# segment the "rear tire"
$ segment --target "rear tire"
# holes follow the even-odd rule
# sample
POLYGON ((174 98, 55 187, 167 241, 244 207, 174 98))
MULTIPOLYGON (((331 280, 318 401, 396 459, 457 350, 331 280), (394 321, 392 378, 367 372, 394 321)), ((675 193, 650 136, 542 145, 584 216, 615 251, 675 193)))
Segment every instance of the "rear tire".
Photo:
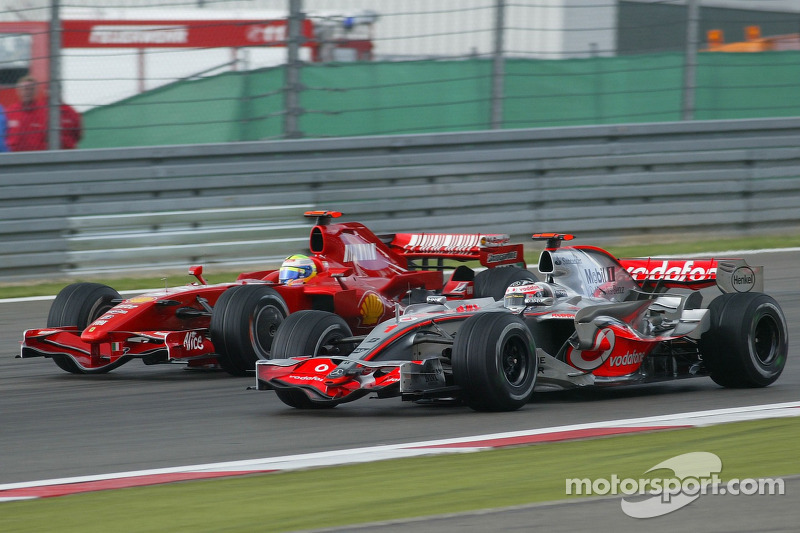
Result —
MULTIPOLYGON (((120 294, 115 290, 103 284, 82 282, 69 285, 60 291, 54 300, 50 308, 47 320, 47 328, 76 327, 82 332, 91 323, 116 305, 121 299, 120 294)), ((60 369, 75 374, 100 374, 108 372, 120 364, 110 364, 103 367, 87 369, 79 365, 70 357, 63 355, 55 355, 51 358, 60 369)))
POLYGON ((535 275, 529 271, 518 267, 508 266, 504 267, 497 267, 484 270, 475 275, 474 282, 474 298, 490 297, 496 300, 500 300, 504 298, 506 289, 514 282, 524 280, 538 281, 535 275))
MULTIPOLYGON (((306 355, 317 356, 333 355, 340 356, 348 355, 352 351, 353 345, 334 345, 330 342, 352 336, 351 327, 339 316, 329 312, 313 310, 295 312, 286 319, 276 333, 272 347, 272 356, 276 359, 280 359, 306 355)), ((276 395, 285 404, 298 409, 318 409, 335 407, 337 403, 323 402, 314 402, 302 391, 291 389, 275 389, 276 395)))
POLYGON ((479 411, 511 411, 519 409, 529 401, 533 393, 537 374, 537 367, 535 343, 531 332, 523 320, 515 315, 498 312, 477 314, 467 319, 456 334, 452 352, 452 366, 454 381, 463 390, 464 400, 472 409, 479 411))
POLYGON ((220 366, 230 374, 236 376, 244 376, 254 369, 256 360, 271 358, 271 351, 274 337, 279 326, 289 314, 287 305, 278 292, 271 288, 261 285, 238 285, 227 290, 221 295, 213 309, 210 325, 210 336, 215 348, 220 366))
POLYGON ((710 330, 702 335, 700 349, 713 381, 724 387, 765 387, 777 380, 785 366, 788 349, 788 329, 782 309, 774 298, 762 293, 729 293, 718 297, 709 304, 711 323, 710 330))

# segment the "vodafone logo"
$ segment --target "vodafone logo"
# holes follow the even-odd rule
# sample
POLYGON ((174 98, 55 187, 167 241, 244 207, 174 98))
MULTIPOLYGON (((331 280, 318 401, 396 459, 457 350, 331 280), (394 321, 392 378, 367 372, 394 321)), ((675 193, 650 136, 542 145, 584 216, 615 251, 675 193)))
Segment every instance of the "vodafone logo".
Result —
POLYGON ((567 357, 569 363, 576 368, 586 371, 590 371, 599 367, 607 360, 614 348, 616 339, 613 331, 609 328, 605 328, 597 332, 592 348, 588 350, 571 349, 567 357))
POLYGON ((638 365, 643 361, 645 353, 641 352, 635 352, 628 352, 623 355, 611 357, 609 362, 610 366, 615 367, 627 366, 632 365, 638 365))
POLYGON ((693 260, 683 261, 681 260, 675 261, 664 260, 655 266, 630 266, 627 270, 635 280, 643 280, 645 279, 655 281, 663 280, 670 281, 703 281, 716 279, 716 267, 707 268, 702 265, 696 264, 693 260))

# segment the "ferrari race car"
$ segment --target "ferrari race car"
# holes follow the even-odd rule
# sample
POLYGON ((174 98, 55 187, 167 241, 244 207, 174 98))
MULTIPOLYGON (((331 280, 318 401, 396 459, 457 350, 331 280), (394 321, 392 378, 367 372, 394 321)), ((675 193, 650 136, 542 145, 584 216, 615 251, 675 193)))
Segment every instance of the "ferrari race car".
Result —
POLYGON ((235 376, 252 371, 257 360, 269 358, 275 330, 289 314, 304 309, 336 313, 349 330, 364 335, 404 306, 432 295, 443 295, 448 299, 465 299, 476 295, 500 298, 515 272, 503 268, 493 275, 496 266, 524 263, 522 244, 511 244, 507 235, 406 233, 378 236, 357 222, 331 223, 341 212, 317 211, 304 214, 317 220, 310 233, 309 255, 291 256, 280 269, 241 273, 235 282, 210 285, 204 280, 201 267, 189 268, 198 281, 186 286, 149 292, 125 300, 111 287, 95 283, 78 283, 67 286, 54 298, 45 327, 25 331, 20 358, 47 356, 65 371, 82 374, 105 373, 135 358, 147 364, 183 362, 192 367, 219 366, 235 376), (459 264, 448 281, 444 282, 445 263, 451 261, 477 261, 488 269, 476 274, 469 266, 459 264))
POLYGON ((486 298, 452 301, 434 296, 379 324, 368 336, 354 336, 346 323, 332 314, 311 310, 290 316, 280 327, 273 342, 273 359, 256 363, 257 390, 273 389, 284 403, 297 408, 329 407, 373 394, 380 398, 401 396, 405 400, 448 398, 460 400, 478 411, 515 411, 527 403, 534 391, 594 386, 611 386, 706 376, 725 387, 765 387, 777 379, 785 366, 789 336, 784 315, 776 300, 763 293, 763 268, 748 266, 743 259, 618 259, 598 247, 561 245, 573 236, 561 234, 536 234, 534 238, 548 241, 537 266, 545 281, 529 276, 510 285, 502 301, 486 298), (716 285, 722 291, 702 309, 703 288, 716 285))

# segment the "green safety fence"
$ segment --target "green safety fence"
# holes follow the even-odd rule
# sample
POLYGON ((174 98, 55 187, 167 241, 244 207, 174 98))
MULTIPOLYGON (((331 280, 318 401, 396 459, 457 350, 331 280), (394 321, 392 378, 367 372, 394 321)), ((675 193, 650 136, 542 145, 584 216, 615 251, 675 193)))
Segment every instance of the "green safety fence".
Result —
MULTIPOLYGON (((484 58, 455 61, 372 62, 304 66, 301 72, 299 130, 305 138, 479 130, 491 127, 492 62, 484 58)), ((505 63, 503 106, 503 127, 510 128, 674 121, 681 120, 684 59, 680 53, 655 55, 561 60, 508 59, 505 63)), ((177 82, 85 113, 83 148, 92 148, 242 141, 282 138, 284 125, 284 67, 245 72, 232 72, 198 80, 177 82)), ((800 52, 764 52, 748 54, 701 53, 698 57, 695 120, 800 116, 800 52)))

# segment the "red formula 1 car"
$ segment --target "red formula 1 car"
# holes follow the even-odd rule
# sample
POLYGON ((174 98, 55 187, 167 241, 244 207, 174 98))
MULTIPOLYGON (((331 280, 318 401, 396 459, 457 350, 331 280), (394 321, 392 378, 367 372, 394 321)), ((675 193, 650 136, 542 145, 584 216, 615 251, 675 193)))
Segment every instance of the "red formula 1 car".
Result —
POLYGON ((146 364, 184 362, 197 367, 217 364, 233 375, 243 375, 253 370, 256 360, 268 358, 276 328, 292 312, 311 309, 336 313, 351 331, 364 335, 403 307, 433 294, 444 294, 449 299, 471 298, 474 294, 500 298, 507 285, 524 270, 492 268, 500 265, 524 264, 522 244, 510 244, 505 234, 454 234, 400 233, 378 237, 362 224, 354 222, 331 223, 341 213, 324 211, 305 213, 317 220, 310 233, 309 256, 292 256, 281 269, 242 273, 235 282, 207 285, 198 266, 190 269, 198 281, 190 285, 151 292, 127 299, 108 286, 94 283, 75 283, 63 289, 52 304, 45 328, 25 330, 20 357, 51 357, 58 366, 71 373, 105 373, 136 357, 146 364), (467 265, 459 264, 446 284, 443 273, 446 260, 478 261, 488 269, 476 274, 467 265))
POLYGON ((329 407, 371 394, 414 400, 433 398, 458 398, 477 410, 514 410, 526 404, 534 391, 591 386, 609 386, 707 376, 720 385, 734 387, 762 387, 776 380, 785 366, 788 348, 788 330, 780 304, 763 292, 763 269, 749 266, 742 259, 617 259, 602 249, 589 246, 561 246, 572 235, 543 234, 533 236, 548 241, 537 266, 545 281, 530 278, 511 284, 501 302, 489 298, 453 301, 431 296, 426 304, 408 307, 404 314, 383 322, 365 337, 355 337, 340 318, 320 311, 305 311, 287 319, 276 334, 271 361, 259 361, 256 368, 258 390, 273 389, 284 403, 297 408, 329 407), (700 289, 716 285, 722 292, 703 309, 700 289))

